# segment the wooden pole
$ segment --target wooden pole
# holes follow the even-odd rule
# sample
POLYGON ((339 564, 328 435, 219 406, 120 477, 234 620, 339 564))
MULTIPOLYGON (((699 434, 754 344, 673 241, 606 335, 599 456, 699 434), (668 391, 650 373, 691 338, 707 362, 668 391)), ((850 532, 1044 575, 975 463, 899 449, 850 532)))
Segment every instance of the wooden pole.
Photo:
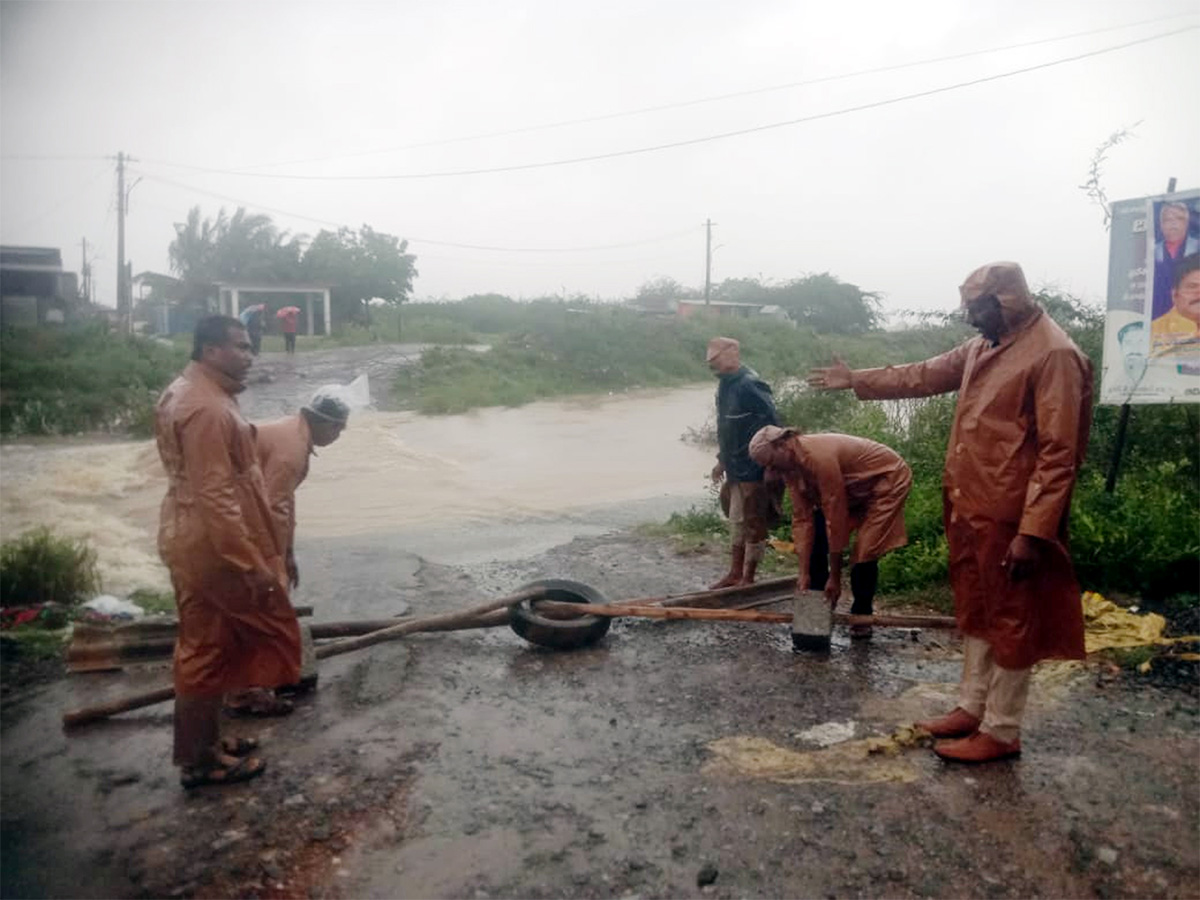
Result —
MULTIPOLYGON (((1127 428, 1131 412, 1131 405, 1127 402, 1122 405, 1105 484, 1105 492, 1109 494, 1114 493, 1121 459, 1126 440, 1127 428)), ((1173 175, 1168 182, 1165 194, 1171 194, 1175 192, 1177 180, 1173 175)), ((1147 239, 1153 242, 1154 232, 1153 223, 1147 223, 1147 239)), ((1145 302, 1152 305, 1153 301, 1152 279, 1145 302)))
MULTIPOLYGON (((544 590, 537 588, 524 591, 459 612, 410 620, 398 625, 391 625, 362 636, 335 642, 318 648, 316 654, 319 659, 348 652, 385 641, 396 640, 415 632, 482 627, 479 622, 485 615, 503 611, 505 616, 498 624, 507 619, 506 607, 525 601, 545 596, 544 590)), ((103 719, 116 714, 160 703, 175 698, 175 687, 164 687, 96 706, 67 712, 62 719, 64 728, 74 727, 103 719)))
MULTIPOLYGON (((758 612, 752 610, 649 606, 576 604, 542 600, 537 607, 539 613, 549 611, 606 617, 633 617, 669 620, 692 620, 745 622, 765 624, 791 624, 792 613, 758 612)), ((950 629, 958 627, 954 617, 880 614, 868 615, 835 614, 835 620, 846 624, 859 625, 877 625, 883 627, 950 629)))

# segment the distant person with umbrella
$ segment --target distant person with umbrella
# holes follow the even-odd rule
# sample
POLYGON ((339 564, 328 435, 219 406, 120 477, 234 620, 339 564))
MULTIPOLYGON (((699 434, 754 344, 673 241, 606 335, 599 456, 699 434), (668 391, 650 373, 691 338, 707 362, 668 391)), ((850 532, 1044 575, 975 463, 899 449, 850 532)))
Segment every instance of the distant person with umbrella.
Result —
POLYGON ((250 341, 252 354, 256 356, 260 353, 264 324, 265 304, 256 304, 248 307, 240 313, 239 318, 245 327, 250 341))
POLYGON ((295 306, 286 306, 277 311, 276 316, 280 323, 285 341, 285 349, 288 354, 295 354, 297 328, 300 309, 295 306))

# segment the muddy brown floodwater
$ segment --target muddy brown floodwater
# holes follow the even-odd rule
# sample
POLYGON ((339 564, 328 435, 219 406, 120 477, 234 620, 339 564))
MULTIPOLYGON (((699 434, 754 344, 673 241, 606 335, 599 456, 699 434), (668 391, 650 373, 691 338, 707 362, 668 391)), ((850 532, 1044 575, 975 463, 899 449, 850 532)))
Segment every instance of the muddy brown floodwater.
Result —
MULTIPOLYGON (((1020 759, 979 768, 948 767, 921 746, 870 754, 869 740, 952 704, 961 648, 947 633, 878 630, 873 642, 851 644, 840 630, 828 657, 794 655, 786 628, 737 624, 618 620, 599 646, 556 653, 527 645, 507 628, 419 636, 321 662, 319 686, 288 719, 230 726, 261 738, 270 769, 255 783, 184 794, 169 763, 170 706, 137 711, 67 735, 58 727, 61 711, 163 682, 164 670, 59 679, 5 698, 2 714, 2 896, 515 897, 1193 897, 1200 895, 1197 700, 1194 688, 1160 688, 1094 664, 1040 666, 1035 677, 1020 759)), ((416 615, 458 609, 542 577, 575 578, 616 600, 699 588, 724 568, 719 551, 686 555, 628 528, 703 498, 708 454, 677 439, 709 414, 710 386, 428 420, 388 411, 357 415, 345 439, 320 454, 300 495, 300 603, 314 603, 318 620, 384 616, 407 604, 416 615)), ((147 445, 3 447, 5 529, 51 516, 117 530, 107 572, 132 584, 154 576, 152 529, 157 474, 147 445)), ((247 408, 282 414, 322 380, 348 380, 370 359, 377 390, 397 359, 376 348, 265 362, 283 373, 247 392, 247 408)))

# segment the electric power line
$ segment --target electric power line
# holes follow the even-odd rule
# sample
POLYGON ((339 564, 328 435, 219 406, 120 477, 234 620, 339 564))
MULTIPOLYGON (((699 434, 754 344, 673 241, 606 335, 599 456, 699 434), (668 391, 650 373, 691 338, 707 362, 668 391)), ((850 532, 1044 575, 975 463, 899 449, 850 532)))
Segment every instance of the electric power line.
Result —
POLYGON ((57 162, 66 161, 102 161, 112 158, 99 155, 64 155, 42 154, 0 154, 0 159, 8 161, 53 161, 57 162))
POLYGON ((431 172, 364 175, 309 175, 241 172, 233 170, 207 169, 202 171, 229 176, 307 181, 374 181, 411 180, 504 173, 593 162, 695 145, 837 117, 958 90, 1087 59, 1195 30, 1198 26, 1187 27, 1067 57, 922 91, 788 120, 650 146, 555 160, 482 168, 431 172))
POLYGON ((1192 11, 1063 35, 890 65, 875 67, 770 86, 756 88, 628 110, 532 125, 492 132, 412 143, 393 147, 279 162, 245 165, 233 170, 224 170, 167 161, 148 160, 158 165, 214 173, 250 175, 257 174, 246 170, 334 161, 515 135, 630 117, 826 83, 874 74, 879 74, 1036 46, 1195 15, 1192 11))
MULTIPOLYGON (((622 249, 664 242, 694 235, 695 228, 687 229, 653 237, 618 243, 580 247, 538 248, 480 245, 434 240, 417 237, 404 238, 410 243, 474 250, 523 253, 572 253, 622 249)), ((348 227, 344 224, 284 210, 223 194, 202 189, 158 176, 140 172, 141 177, 180 189, 234 203, 254 209, 335 228, 348 227)))

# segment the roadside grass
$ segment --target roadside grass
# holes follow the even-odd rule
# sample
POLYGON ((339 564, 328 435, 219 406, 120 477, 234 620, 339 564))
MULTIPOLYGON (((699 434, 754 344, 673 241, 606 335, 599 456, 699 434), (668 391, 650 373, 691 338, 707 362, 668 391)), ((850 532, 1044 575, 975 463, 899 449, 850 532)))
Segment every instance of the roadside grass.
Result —
MULTIPOLYGON (((511 311, 507 330, 489 340, 490 349, 483 353, 442 347, 427 352, 418 364, 404 369, 395 377, 394 392, 401 405, 428 414, 452 414, 486 406, 517 406, 537 400, 582 393, 616 393, 646 387, 669 387, 712 380, 704 358, 707 341, 718 333, 733 337, 742 342, 744 362, 769 380, 781 383, 802 377, 812 366, 828 362, 835 353, 867 361, 886 362, 917 354, 948 349, 958 334, 951 329, 906 332, 902 335, 879 333, 856 336, 826 336, 773 321, 649 318, 619 306, 542 303, 511 311)), ((500 316, 490 307, 489 316, 466 322, 477 335, 487 334, 477 326, 495 327, 500 316)))
POLYGON ((90 431, 126 432, 143 437, 152 433, 154 405, 160 392, 186 363, 187 352, 170 342, 113 334, 98 324, 91 323, 60 329, 34 329, 9 332, 0 337, 0 432, 9 435, 61 435, 90 431))
POLYGON ((40 526, 0 545, 0 607, 32 606, 51 602, 71 608, 88 599, 101 589, 96 551, 84 541, 57 536, 50 528, 40 526))
POLYGON ((37 662, 61 658, 71 633, 71 628, 47 629, 31 625, 21 625, 8 630, 0 636, 0 649, 6 662, 18 662, 22 663, 37 662))
POLYGON ((141 607, 148 615, 175 615, 176 607, 174 595, 168 591, 161 591, 145 588, 139 588, 131 593, 127 599, 141 607))

